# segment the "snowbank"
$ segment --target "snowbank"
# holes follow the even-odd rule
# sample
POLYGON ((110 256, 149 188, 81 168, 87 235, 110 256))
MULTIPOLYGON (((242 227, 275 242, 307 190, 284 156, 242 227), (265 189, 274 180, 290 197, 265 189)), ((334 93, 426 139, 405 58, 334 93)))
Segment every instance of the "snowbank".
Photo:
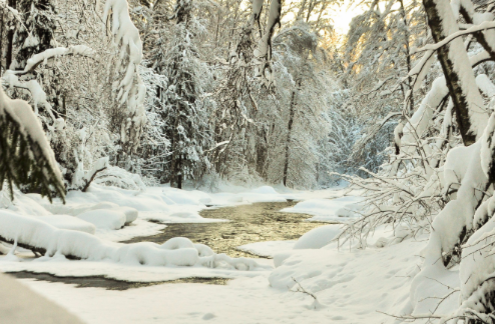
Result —
POLYGON ((362 201, 363 197, 353 196, 344 197, 333 199, 324 199, 320 198, 316 199, 311 199, 300 202, 293 207, 282 209, 283 212, 303 213, 313 215, 308 221, 335 222, 341 222, 353 218, 359 217, 359 213, 356 213, 359 207, 358 203, 362 201))
POLYGON ((217 255, 201 246, 189 245, 184 243, 188 239, 180 238, 174 238, 161 245, 148 242, 129 244, 106 242, 90 234, 69 230, 58 229, 51 225, 31 217, 19 215, 0 209, 0 236, 9 241, 32 247, 46 250, 45 257, 49 258, 55 256, 70 256, 87 260, 100 261, 109 260, 113 262, 134 265, 167 266, 205 266, 213 268, 225 268, 245 270, 254 270, 259 266, 254 260, 242 258, 235 259, 223 254, 217 255))
POLYGON ((318 249, 323 247, 330 243, 341 231, 341 225, 326 225, 311 230, 302 236, 297 242, 294 246, 294 249, 318 249))
POLYGON ((237 247, 238 250, 244 251, 256 255, 264 257, 273 257, 278 254, 284 251, 291 250, 294 248, 296 241, 268 241, 266 242, 260 242, 252 243, 244 245, 237 247))
POLYGON ((117 230, 121 228, 125 225, 126 221, 126 215, 120 211, 112 210, 99 209, 95 210, 91 210, 80 214, 76 217, 92 224, 97 227, 102 229, 117 230))
POLYGON ((64 229, 85 232, 90 234, 94 234, 96 230, 96 226, 91 223, 75 217, 67 215, 48 215, 46 216, 42 216, 38 218, 38 219, 51 225, 59 229, 64 229))
POLYGON ((409 240, 405 243, 391 246, 384 249, 349 250, 345 249, 339 251, 334 244, 322 249, 304 250, 295 250, 284 255, 279 265, 269 276, 270 286, 279 289, 296 291, 302 287, 307 291, 315 295, 320 303, 328 313, 338 314, 345 323, 383 323, 384 315, 374 319, 381 311, 391 314, 398 314, 408 302, 411 275, 417 268, 416 263, 421 262, 418 252, 426 243, 409 240))

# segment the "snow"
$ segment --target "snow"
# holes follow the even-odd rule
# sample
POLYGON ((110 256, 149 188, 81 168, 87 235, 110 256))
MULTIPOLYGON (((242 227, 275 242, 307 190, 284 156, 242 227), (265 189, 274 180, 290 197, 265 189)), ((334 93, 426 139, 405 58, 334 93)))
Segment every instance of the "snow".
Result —
POLYGON ((495 142, 493 139, 493 135, 495 131, 495 114, 492 113, 488 121, 488 124, 481 140, 482 142, 480 154, 481 156, 481 167, 483 171, 485 176, 489 179, 493 179, 494 172, 493 169, 493 163, 495 156, 495 142))
POLYGON ((114 210, 97 209, 97 210, 88 211, 78 215, 77 218, 93 224, 98 228, 104 229, 117 230, 121 228, 125 225, 126 221, 126 217, 124 213, 114 210))
POLYGON ((495 96, 495 86, 491 81, 486 74, 481 74, 476 77, 476 82, 478 86, 483 93, 490 98, 491 98, 495 96))
POLYGON ((257 188, 243 194, 242 197, 244 201, 253 202, 282 202, 287 200, 282 197, 277 193, 273 187, 267 186, 263 186, 258 188, 257 188))
POLYGON ((293 207, 283 209, 282 211, 286 212, 303 213, 313 215, 313 217, 307 220, 311 221, 332 222, 339 222, 360 216, 355 212, 358 208, 357 203, 363 200, 363 197, 353 196, 349 196, 335 199, 309 199, 298 203, 293 207))
MULTIPOLYGON (((174 238, 161 245, 152 243, 120 244, 114 242, 138 236, 151 235, 163 229, 165 225, 150 223, 144 220, 151 215, 164 215, 162 219, 180 218, 180 210, 191 215, 207 208, 206 204, 216 206, 229 206, 266 201, 268 197, 281 201, 287 198, 301 200, 291 211, 305 210, 316 218, 346 220, 354 219, 357 215, 338 217, 355 209, 354 205, 363 199, 357 196, 343 196, 348 190, 337 189, 306 192, 264 186, 252 189, 238 188, 229 192, 212 193, 195 190, 181 190, 165 187, 151 187, 139 191, 92 185, 86 193, 73 191, 68 193, 66 206, 56 201, 53 205, 35 194, 21 195, 21 199, 15 201, 11 210, 0 209, 0 235, 26 243, 35 243, 48 249, 47 256, 34 259, 26 251, 0 257, 0 270, 5 272, 22 271, 51 274, 64 277, 103 276, 107 278, 137 282, 160 282, 190 277, 209 278, 234 278, 225 286, 186 284, 163 284, 124 291, 114 291, 97 288, 76 288, 72 285, 22 279, 23 283, 62 306, 88 323, 146 323, 163 322, 164 318, 173 323, 190 323, 206 320, 219 323, 274 323, 329 322, 362 323, 392 321, 376 310, 397 314, 407 305, 412 273, 420 262, 419 251, 426 243, 423 236, 383 248, 371 247, 365 250, 338 248, 336 243, 327 243, 340 232, 340 225, 326 225, 309 232, 297 241, 277 242, 260 242, 244 245, 238 249, 275 259, 233 259, 215 252, 205 245, 196 244, 185 238, 174 238), (116 230, 97 227, 95 234, 58 229, 42 221, 44 217, 58 217, 62 220, 93 216, 95 224, 112 214, 119 215, 120 225, 127 219, 125 212, 138 216, 131 224, 116 230), (60 253, 81 256, 82 260, 68 260, 60 253), (317 296, 317 302, 303 292, 301 288, 317 296)), ((384 236, 394 238, 394 232, 389 228, 377 232, 370 242, 384 236)), ((200 218, 189 221, 201 222, 200 218)))
MULTIPOLYGON (((42 62, 46 62, 49 59, 58 56, 66 55, 71 54, 92 57, 95 55, 95 51, 89 47, 84 45, 77 45, 73 46, 66 47, 60 47, 48 49, 43 52, 34 55, 29 59, 27 60, 26 65, 23 72, 31 71, 34 67, 42 62)), ((17 71, 13 73, 21 73, 17 71)))
POLYGON ((0 313, 3 316, 1 320, 3 324, 29 324, 33 323, 42 324, 61 324, 65 323, 78 324, 82 323, 82 321, 68 312, 60 306, 53 303, 14 279, 4 274, 0 274, 0 285, 2 288, 0 292, 0 313))
MULTIPOLYGON (((38 105, 42 104, 55 124, 57 120, 53 114, 51 105, 47 100, 47 96, 46 94, 37 80, 31 80, 24 82, 19 81, 17 74, 24 74, 31 71, 38 65, 42 63, 46 64, 47 60, 59 56, 72 54, 77 55, 92 57, 95 55, 95 51, 84 45, 74 45, 76 46, 60 47, 45 50, 45 51, 34 55, 29 59, 27 60, 26 65, 23 71, 17 71, 7 70, 2 78, 6 81, 9 87, 17 87, 26 89, 30 91, 36 115, 38 115, 38 105)), ((62 120, 59 119, 58 122, 60 124, 62 120)))
POLYGON ((340 234, 341 230, 341 226, 332 224, 315 228, 303 235, 297 242, 294 246, 294 249, 319 249, 327 245, 340 234))
POLYGON ((97 228, 92 223, 72 216, 66 215, 48 215, 44 216, 38 217, 38 219, 51 225, 59 229, 63 229, 72 230, 89 233, 90 234, 94 234, 97 228))
MULTIPOLYGON (((133 265, 166 266, 205 266, 213 268, 252 270, 260 267, 255 261, 242 258, 234 259, 222 254, 215 254, 203 256, 206 249, 202 246, 193 246, 176 249, 171 248, 167 242, 162 245, 144 242, 124 245, 105 241, 90 234, 70 230, 58 229, 46 223, 34 218, 13 213, 5 210, 0 210, 0 222, 2 226, 0 230, 0 236, 6 239, 46 250, 45 259, 60 255, 71 256, 92 261, 112 260, 112 262, 133 265)), ((123 215, 122 222, 126 221, 123 215)))
POLYGON ((128 4, 126 0, 107 0, 104 7, 103 22, 111 15, 112 22, 111 26, 114 39, 114 43, 120 50, 120 58, 117 62, 115 69, 116 73, 120 73, 121 63, 125 57, 129 60, 123 78, 118 82, 114 83, 114 89, 118 94, 117 99, 121 105, 126 105, 126 114, 130 117, 122 122, 121 129, 121 139, 124 143, 133 142, 134 148, 137 148, 142 128, 146 120, 144 104, 146 89, 139 75, 139 65, 142 61, 143 53, 142 44, 138 30, 133 23, 130 17, 128 4))
MULTIPOLYGON (((449 44, 448 57, 452 62, 454 70, 459 77, 461 86, 469 111, 469 117, 471 124, 471 131, 476 135, 476 139, 480 138, 486 125, 488 115, 484 107, 484 103, 479 90, 476 84, 474 73, 470 63, 469 58, 462 39, 460 38, 453 38, 449 44)), ((444 36, 448 36, 446 39, 453 37, 459 30, 457 23, 448 1, 437 1, 436 8, 440 17, 443 32, 444 36)))
MULTIPOLYGON (((259 40, 258 45, 253 54, 258 58, 265 59, 270 59, 269 55, 271 55, 270 48, 271 40, 275 26, 279 21, 281 13, 281 6, 282 8, 281 0, 271 0, 269 10, 267 23, 265 32, 262 38, 259 40)), ((259 2, 261 1, 254 1, 253 4, 253 12, 254 16, 259 15, 261 8, 259 2), (254 10, 258 10, 257 12, 254 10)))
POLYGON ((237 247, 237 249, 257 255, 265 257, 269 257, 273 258, 274 256, 283 252, 288 251, 293 249, 296 241, 268 241, 266 242, 260 242, 252 243, 244 245, 237 247))
MULTIPOLYGON (((476 300, 482 298, 474 293, 477 288, 491 273, 493 263, 490 259, 489 252, 480 241, 486 238, 485 233, 490 232, 494 223, 490 221, 479 230, 472 234, 462 252, 463 258, 460 263, 460 273, 447 269, 441 261, 445 253, 453 250, 463 233, 475 230, 481 225, 480 221, 486 219, 492 211, 491 201, 481 204, 484 194, 479 190, 486 191, 491 177, 491 165, 493 158, 492 138, 495 125, 495 117, 492 116, 480 139, 474 144, 468 147, 459 148, 448 154, 446 163, 458 179, 460 186, 457 193, 457 199, 449 201, 439 214, 434 218, 430 235, 427 245, 421 254, 425 259, 423 268, 415 277, 411 287, 411 298, 409 307, 405 313, 416 315, 425 313, 430 308, 429 303, 424 303, 425 298, 443 297, 432 293, 447 295, 446 287, 453 287, 461 290, 461 301, 465 307, 477 310, 476 300), (443 284, 444 288, 432 287, 431 282, 432 278, 443 284), (478 204, 482 206, 477 210, 478 204), (470 303, 471 298, 475 300, 470 303)), ((450 310, 459 308, 457 304, 450 305, 450 310)), ((446 182, 452 182, 447 177, 446 182)))
POLYGON ((252 3, 252 15, 254 22, 260 23, 259 22, 260 17, 263 6, 264 0, 253 0, 252 3))
POLYGON ((403 128, 403 136, 401 140, 401 151, 407 154, 414 154, 417 138, 421 138, 426 131, 432 118, 435 109, 448 94, 448 89, 444 77, 439 77, 433 81, 432 87, 431 89, 422 101, 419 107, 403 128))
POLYGON ((298 250, 270 275, 266 273, 259 273, 253 277, 242 277, 231 281, 225 286, 194 284, 161 285, 123 291, 116 291, 97 288, 76 288, 72 285, 23 279, 22 283, 64 307, 87 323, 161 323, 165 321, 172 323, 195 323, 209 320, 216 323, 393 323, 394 319, 379 312, 397 314, 407 302, 411 274, 421 261, 417 254, 425 243, 410 240, 400 245, 378 250, 338 251, 334 249, 298 250), (304 289, 315 294, 322 306, 317 311, 313 309, 313 299, 304 293, 297 292, 298 288, 292 278, 296 279, 304 289))
MULTIPOLYGON (((340 232, 340 225, 328 225, 317 228, 305 234, 296 242, 260 242, 244 245, 238 249, 275 259, 271 260, 234 259, 217 254, 205 245, 195 244, 186 238, 174 238, 161 245, 150 243, 123 245, 111 242, 144 235, 151 235, 163 229, 164 225, 149 223, 144 218, 161 213, 166 215, 164 219, 183 209, 192 213, 206 208, 205 203, 217 206, 229 206, 267 200, 266 196, 303 200, 290 209, 297 213, 303 210, 314 218, 348 220, 358 216, 338 217, 344 211, 355 210, 355 204, 363 200, 357 196, 341 196, 349 190, 324 190, 312 192, 300 192, 265 186, 249 190, 241 189, 233 192, 209 193, 196 190, 189 191, 163 187, 149 188, 139 191, 92 185, 87 193, 69 192, 66 206, 59 203, 51 205, 37 195, 23 195, 12 211, 0 210, 1 235, 23 242, 37 240, 49 249, 48 256, 34 260, 25 252, 0 257, 0 271, 27 271, 52 274, 63 277, 99 276, 136 282, 159 282, 189 277, 210 278, 236 278, 225 286, 187 284, 161 285, 116 292, 97 288, 76 289, 71 285, 26 280, 22 281, 75 314, 88 323, 120 322, 125 323, 147 323, 160 322, 165 318, 172 323, 189 323, 206 319, 219 323, 245 322, 262 323, 288 323, 338 321, 353 323, 386 322, 392 320, 378 311, 396 314, 408 313, 412 306, 422 310, 436 306, 432 301, 413 304, 408 300, 410 289, 415 290, 418 301, 427 296, 421 292, 445 293, 440 284, 433 284, 428 280, 412 282, 421 261, 419 252, 426 244, 424 235, 400 243, 374 247, 380 240, 392 241, 397 234, 390 228, 382 228, 369 238, 369 248, 363 251, 329 242, 340 232), (120 226, 125 218, 125 211, 138 216, 129 226, 116 230, 97 228, 95 235, 71 231, 70 238, 64 231, 42 222, 42 218, 52 215, 75 220, 82 215, 98 215, 101 219, 112 213, 120 214, 120 226), (82 256, 84 260, 70 261, 57 252, 82 256), (317 302, 301 291, 302 289, 316 295, 317 302), (428 290, 420 288, 429 283, 428 290), (44 216, 36 216, 43 210, 44 216), (22 234, 18 229, 22 223, 22 234)), ((433 278, 459 288, 457 271, 445 271, 433 278)), ((451 298, 458 298, 456 292, 451 298)))
MULTIPOLYGON (((71 191, 67 194, 65 205, 56 200, 53 204, 36 194, 23 195, 17 192, 13 205, 7 210, 0 210, 0 223, 9 223, 0 228, 0 235, 10 240, 46 249, 47 256, 34 261, 28 252, 23 262, 2 262, 1 269, 5 271, 16 271, 27 270, 35 272, 46 272, 65 276, 70 275, 102 275, 129 280, 136 277, 136 263, 140 273, 149 272, 150 276, 142 276, 140 280, 170 280, 187 276, 238 276, 236 272, 248 270, 266 271, 268 264, 247 259, 233 259, 223 255, 217 255, 206 246, 192 243, 186 238, 170 241, 161 246, 153 243, 142 243, 127 245, 121 245, 113 242, 131 239, 138 236, 154 235, 164 229, 166 225, 151 223, 145 220, 156 219, 166 222, 217 222, 226 220, 204 219, 199 215, 199 211, 206 208, 206 204, 216 206, 228 206, 267 201, 286 201, 285 196, 292 199, 323 196, 337 197, 342 195, 342 190, 324 190, 311 193, 277 189, 267 186, 251 189, 239 188, 234 192, 209 193, 196 190, 182 190, 166 187, 152 187, 137 191, 91 184, 87 192, 71 191), (157 267, 170 265, 193 266, 191 272, 183 271, 158 270, 157 267), (60 254, 71 255, 82 258, 75 270, 73 263, 59 257, 60 254), (214 267, 208 271, 202 267, 214 267), (140 263, 146 264, 146 267, 139 267, 140 263)), ((278 242, 271 245, 283 245, 287 249, 287 242, 278 242)), ((280 248, 272 248, 271 256, 280 251, 280 248)))

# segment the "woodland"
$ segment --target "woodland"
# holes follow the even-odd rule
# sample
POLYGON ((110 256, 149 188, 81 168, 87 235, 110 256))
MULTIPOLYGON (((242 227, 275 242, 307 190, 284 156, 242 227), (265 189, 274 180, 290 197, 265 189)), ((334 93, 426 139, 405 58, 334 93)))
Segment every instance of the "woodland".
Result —
MULTIPOLYGON (((0 0, 0 242, 0 271, 42 271, 36 259, 47 260, 44 271, 63 276, 48 264, 110 261, 119 266, 209 268, 205 277, 237 277, 240 272, 257 271, 266 277, 270 287, 299 292, 313 302, 308 309, 323 309, 315 323, 337 320, 332 296, 345 281, 326 268, 339 269, 335 260, 346 260, 347 272, 359 277, 357 269, 380 269, 377 254, 398 268, 398 276, 381 277, 378 270, 366 276, 385 287, 402 287, 381 304, 373 304, 382 292, 351 278, 350 295, 367 294, 361 305, 364 313, 349 306, 344 312, 349 323, 495 323, 495 137, 495 1, 489 0, 0 0), (205 222, 198 212, 204 208, 281 200, 299 202, 289 211, 314 215, 314 221, 332 223, 304 234, 291 249, 286 246, 272 255, 274 264, 214 252, 210 247, 179 236, 164 243, 115 243, 120 232, 135 230, 129 237, 150 235, 148 220, 165 222, 205 222), (336 15, 353 11, 352 20, 344 33, 336 29, 336 15)), ((192 271, 170 278, 170 272, 159 279, 198 276, 192 271)), ((112 278, 108 268, 97 274, 112 278)), ((301 316, 317 316, 305 309, 301 316)))

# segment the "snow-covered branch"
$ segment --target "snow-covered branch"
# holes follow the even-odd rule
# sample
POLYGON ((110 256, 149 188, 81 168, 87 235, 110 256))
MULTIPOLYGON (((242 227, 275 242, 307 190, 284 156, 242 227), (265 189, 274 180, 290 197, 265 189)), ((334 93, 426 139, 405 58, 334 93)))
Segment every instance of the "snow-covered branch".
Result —
POLYGON ((451 34, 440 42, 433 44, 429 44, 412 52, 412 54, 415 54, 427 51, 435 51, 451 42, 456 39, 465 35, 471 34, 492 29, 495 29, 495 21, 485 21, 478 25, 475 25, 465 30, 462 30, 451 34))

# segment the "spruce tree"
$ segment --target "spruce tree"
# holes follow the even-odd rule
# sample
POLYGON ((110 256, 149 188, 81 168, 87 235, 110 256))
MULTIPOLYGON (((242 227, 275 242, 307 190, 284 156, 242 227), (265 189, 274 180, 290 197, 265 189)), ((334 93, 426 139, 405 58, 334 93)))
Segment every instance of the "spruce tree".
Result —
POLYGON ((164 57, 164 61, 157 64, 157 70, 169 80, 168 88, 160 93, 163 109, 161 113, 164 123, 163 132, 170 141, 170 152, 164 165, 164 174, 161 181, 169 181, 172 187, 182 188, 184 181, 188 180, 199 181, 210 165, 205 152, 211 145, 211 134, 202 94, 203 90, 199 81, 200 74, 205 74, 203 63, 199 60, 197 50, 194 44, 195 33, 193 28, 198 23, 192 15, 193 5, 192 0, 178 0, 174 10, 173 18, 177 21, 174 27, 174 36, 164 57))
POLYGON ((12 199, 13 197, 13 185, 20 186, 27 186, 31 191, 38 192, 51 200, 52 196, 58 195, 64 199, 65 191, 53 152, 50 147, 39 122, 31 107, 25 102, 21 100, 10 100, 0 86, 0 191, 6 181, 12 199))

